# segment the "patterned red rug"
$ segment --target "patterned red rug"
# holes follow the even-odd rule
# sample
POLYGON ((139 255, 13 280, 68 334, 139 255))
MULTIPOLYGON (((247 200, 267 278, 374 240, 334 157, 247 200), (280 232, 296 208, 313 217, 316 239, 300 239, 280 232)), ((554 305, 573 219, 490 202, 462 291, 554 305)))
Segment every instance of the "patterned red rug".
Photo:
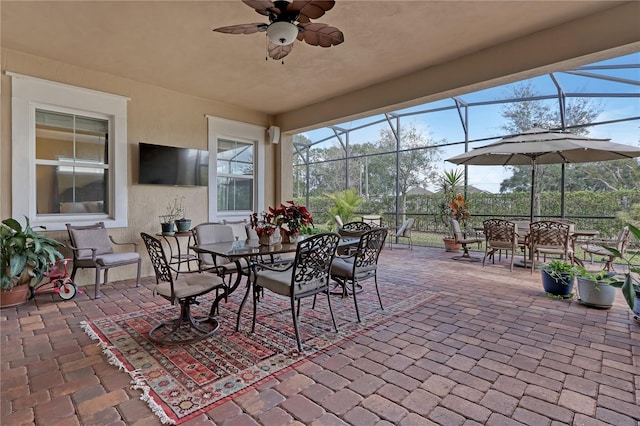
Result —
MULTIPOLYGON (((380 309, 374 287, 365 282, 366 289, 357 296, 362 322, 357 324, 352 297, 330 296, 339 332, 333 331, 325 297, 318 297, 315 310, 311 309, 312 298, 303 301, 299 323, 305 353, 300 354, 297 349, 288 299, 266 292, 258 307, 258 316, 255 333, 250 333, 252 309, 251 301, 244 308, 240 332, 234 332, 237 309, 244 291, 240 288, 220 309, 220 327, 213 337, 187 345, 168 347, 154 344, 148 340, 148 331, 157 323, 177 316, 180 308, 165 306, 83 322, 82 326, 89 336, 99 341, 110 363, 128 372, 133 379, 133 388, 142 390, 142 397, 163 423, 178 424, 209 410, 221 403, 349 339, 361 334, 395 316, 433 300, 436 296, 420 287, 407 284, 380 283, 385 310, 380 309)), ((194 315, 204 315, 210 306, 211 298, 201 298, 201 305, 194 307, 194 315)))

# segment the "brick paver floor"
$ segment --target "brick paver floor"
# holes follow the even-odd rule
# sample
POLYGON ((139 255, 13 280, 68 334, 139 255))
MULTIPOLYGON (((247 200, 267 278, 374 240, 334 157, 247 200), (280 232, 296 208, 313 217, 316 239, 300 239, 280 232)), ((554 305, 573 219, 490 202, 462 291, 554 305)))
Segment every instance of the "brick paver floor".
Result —
MULTIPOLYGON (((440 295, 431 303, 397 317, 360 336, 192 419, 186 425, 273 425, 298 424, 321 425, 521 425, 638 425, 640 421, 640 325, 634 321, 620 294, 611 310, 590 309, 574 301, 552 300, 543 294, 539 275, 517 268, 511 273, 506 263, 486 266, 454 260, 442 249, 415 247, 412 251, 405 249, 383 250, 380 261, 382 295, 387 284, 406 279, 440 295)), ((24 306, 0 310, 1 351, 0 366, 0 424, 5 425, 156 425, 161 423, 141 399, 139 390, 131 390, 129 375, 108 364, 99 346, 80 329, 80 321, 163 304, 167 302, 150 294, 154 279, 144 278, 144 285, 136 290, 131 281, 103 285, 101 300, 91 300, 92 286, 72 301, 61 301, 57 296, 42 294, 24 306)))

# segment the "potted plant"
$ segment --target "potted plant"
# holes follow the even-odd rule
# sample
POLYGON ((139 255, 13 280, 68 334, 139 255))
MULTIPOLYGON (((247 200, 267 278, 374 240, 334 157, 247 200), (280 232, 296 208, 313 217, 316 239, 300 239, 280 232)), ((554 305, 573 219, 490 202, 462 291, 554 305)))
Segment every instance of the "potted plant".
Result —
POLYGON ((37 232, 30 226, 29 219, 25 217, 26 222, 24 229, 19 222, 12 218, 3 220, 0 226, 0 243, 1 253, 0 266, 1 270, 0 277, 0 307, 17 306, 27 300, 31 292, 30 288, 39 284, 50 267, 64 257, 57 249, 64 244, 37 232))
POLYGON ((279 240, 280 235, 276 233, 278 226, 274 221, 275 217, 273 213, 262 212, 259 217, 257 212, 255 212, 250 215, 250 223, 252 228, 254 229, 258 236, 260 245, 275 245, 279 240))
MULTIPOLYGON (((634 253, 631 257, 624 257, 616 248, 608 247, 604 247, 627 264, 627 270, 624 274, 624 279, 621 281, 616 281, 611 284, 612 286, 621 288, 622 293, 628 305, 635 315, 634 318, 640 322, 640 267, 634 265, 633 261, 638 252, 634 253)), ((630 224, 628 226, 629 230, 635 238, 636 240, 640 241, 640 229, 630 224)))
POLYGON ((177 232, 186 232, 190 230, 191 224, 191 219, 187 219, 185 216, 186 211, 184 207, 184 196, 176 196, 172 202, 169 206, 168 210, 173 217, 177 232))
MULTIPOLYGON (((331 194, 325 194, 325 196, 332 200, 334 204, 329 210, 329 217, 339 217, 344 224, 350 222, 354 214, 363 201, 362 197, 353 189, 349 189, 331 194)), ((328 226, 333 226, 333 221, 327 223, 328 226)))
POLYGON ((468 205, 461 194, 459 194, 464 177, 464 172, 459 169, 452 169, 454 170, 444 171, 438 180, 439 192, 443 195, 443 199, 440 203, 440 219, 446 228, 449 229, 449 235, 443 238, 444 245, 447 252, 457 252, 461 250, 461 244, 455 242, 455 241, 449 221, 452 217, 458 220, 462 227, 469 216, 468 205), (459 195, 462 200, 457 200, 459 195))
POLYGON ((579 301, 584 305, 599 308, 607 309, 611 307, 615 299, 616 292, 616 288, 613 284, 617 281, 614 278, 615 272, 611 272, 604 270, 595 272, 586 270, 583 266, 577 266, 577 277, 579 301))
POLYGON ((273 209, 270 208, 270 212, 274 215, 276 223, 280 228, 283 243, 288 243, 296 240, 299 236, 303 227, 313 225, 313 222, 311 214, 305 206, 298 205, 293 201, 286 201, 286 205, 282 203, 279 208, 273 209))
POLYGON ((182 232, 181 227, 187 231, 189 230, 191 221, 189 219, 185 229, 183 221, 184 216, 184 207, 183 205, 184 197, 177 196, 167 204, 165 215, 160 215, 161 226, 163 235, 174 235, 176 226, 178 228, 178 232, 182 232))
POLYGON ((577 271, 575 266, 563 260, 554 260, 540 268, 543 287, 546 293, 558 297, 567 298, 572 297, 573 288, 577 271))

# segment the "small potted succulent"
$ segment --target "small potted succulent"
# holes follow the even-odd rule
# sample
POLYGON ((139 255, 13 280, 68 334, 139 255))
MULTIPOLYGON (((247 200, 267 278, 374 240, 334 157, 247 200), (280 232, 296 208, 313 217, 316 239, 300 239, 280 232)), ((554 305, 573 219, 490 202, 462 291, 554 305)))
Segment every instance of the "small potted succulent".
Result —
POLYGON ((540 268, 543 287, 546 293, 557 297, 568 298, 572 297, 572 293, 577 272, 577 270, 575 266, 563 260, 554 260, 540 268))

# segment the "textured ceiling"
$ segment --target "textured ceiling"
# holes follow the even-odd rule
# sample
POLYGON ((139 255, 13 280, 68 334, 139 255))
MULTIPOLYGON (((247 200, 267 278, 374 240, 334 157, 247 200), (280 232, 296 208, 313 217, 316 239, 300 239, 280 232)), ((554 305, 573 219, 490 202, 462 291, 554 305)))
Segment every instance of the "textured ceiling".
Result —
POLYGON ((600 1, 337 1, 335 7, 317 21, 337 27, 343 31, 346 41, 337 47, 321 48, 296 41, 293 50, 283 63, 265 58, 265 34, 231 35, 212 32, 213 28, 243 23, 266 22, 266 18, 239 1, 72 1, 1 1, 2 46, 194 95, 274 115, 291 111, 412 73, 551 27, 616 6, 621 2, 600 1))

